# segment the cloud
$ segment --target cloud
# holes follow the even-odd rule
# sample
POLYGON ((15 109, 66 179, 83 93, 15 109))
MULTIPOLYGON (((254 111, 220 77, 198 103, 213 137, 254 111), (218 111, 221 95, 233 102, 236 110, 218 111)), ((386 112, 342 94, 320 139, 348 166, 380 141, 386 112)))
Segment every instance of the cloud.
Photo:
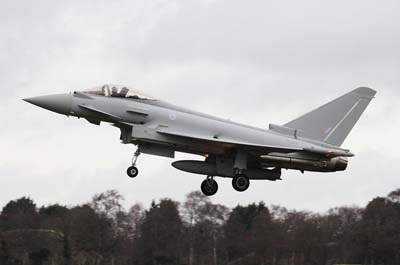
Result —
POLYGON ((181 62, 198 60, 240 65, 247 64, 262 67, 286 68, 290 65, 295 68, 307 61, 307 67, 334 66, 393 60, 393 51, 400 41, 399 36, 393 36, 393 32, 397 32, 400 26, 395 13, 399 6, 398 2, 390 1, 383 5, 374 1, 337 1, 329 3, 323 3, 319 1, 304 1, 300 2, 288 1, 273 2, 253 1, 246 3, 239 1, 217 1, 206 5, 199 1, 182 1, 178 11, 160 18, 159 25, 150 32, 143 42, 137 41, 134 33, 131 38, 123 36, 123 41, 118 41, 122 51, 131 54, 130 58, 147 62, 174 61, 181 62))

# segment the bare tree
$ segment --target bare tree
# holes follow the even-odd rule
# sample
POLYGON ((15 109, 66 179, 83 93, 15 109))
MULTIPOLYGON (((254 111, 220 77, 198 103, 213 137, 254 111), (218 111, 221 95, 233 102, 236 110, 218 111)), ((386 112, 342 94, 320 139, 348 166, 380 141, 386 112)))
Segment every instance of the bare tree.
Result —
POLYGON ((218 257, 217 255, 218 251, 217 246, 217 239, 222 235, 222 231, 221 227, 225 222, 228 218, 229 210, 227 207, 220 204, 212 204, 211 202, 207 202, 201 210, 203 214, 201 215, 201 219, 209 221, 211 225, 211 229, 213 245, 213 265, 217 265, 218 261, 218 257))
POLYGON ((189 265, 194 265, 194 246, 195 238, 194 227, 200 220, 204 211, 205 206, 210 203, 210 199, 201 192, 199 191, 194 191, 186 195, 182 210, 183 216, 184 221, 188 224, 189 228, 189 265))

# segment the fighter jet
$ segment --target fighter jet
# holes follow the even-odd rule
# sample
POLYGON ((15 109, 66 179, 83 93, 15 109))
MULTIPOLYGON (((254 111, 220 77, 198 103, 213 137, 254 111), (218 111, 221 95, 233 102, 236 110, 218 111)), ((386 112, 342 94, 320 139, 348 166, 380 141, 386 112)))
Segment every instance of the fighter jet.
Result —
POLYGON ((328 172, 344 171, 347 167, 349 157, 354 156, 349 150, 340 147, 376 93, 376 91, 366 87, 360 87, 326 104, 283 125, 270 124, 268 129, 254 127, 180 107, 146 95, 135 89, 117 85, 104 85, 85 91, 50 95, 28 98, 24 100, 35 105, 60 114, 82 118, 95 125, 99 125, 103 122, 111 124, 119 129, 121 133, 120 139, 123 144, 132 144, 137 146, 131 165, 127 170, 128 177, 134 178, 138 175, 137 158, 141 153, 165 157, 174 158, 176 152, 195 154, 203 158, 198 160, 184 160, 173 162, 172 166, 179 170, 207 176, 201 184, 201 191, 209 197, 217 193, 218 185, 214 177, 232 178, 232 186, 237 191, 242 192, 248 189, 251 180, 280 180, 282 168, 301 171, 328 172))

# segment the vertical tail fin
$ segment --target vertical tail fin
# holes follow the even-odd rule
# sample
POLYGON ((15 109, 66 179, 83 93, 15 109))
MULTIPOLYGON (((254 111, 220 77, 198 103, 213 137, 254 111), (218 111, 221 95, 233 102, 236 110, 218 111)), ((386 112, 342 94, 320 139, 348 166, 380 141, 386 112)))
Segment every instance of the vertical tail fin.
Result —
POLYGON ((375 90, 365 87, 360 87, 320 107, 298 118, 293 120, 283 126, 299 130, 298 131, 298 135, 303 137, 325 142, 333 145, 340 146, 348 135, 376 93, 375 90))

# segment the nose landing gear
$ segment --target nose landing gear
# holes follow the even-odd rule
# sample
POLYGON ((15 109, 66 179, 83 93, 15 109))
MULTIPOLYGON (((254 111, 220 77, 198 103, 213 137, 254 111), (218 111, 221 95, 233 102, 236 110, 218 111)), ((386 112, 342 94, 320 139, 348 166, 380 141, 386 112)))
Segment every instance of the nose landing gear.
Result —
POLYGON ((132 166, 128 167, 127 171, 127 175, 131 178, 135 178, 138 174, 139 173, 137 168, 135 166, 132 166))
POLYGON ((127 171, 127 175, 131 178, 135 178, 138 174, 139 172, 136 166, 136 163, 138 158, 140 154, 139 147, 134 154, 133 158, 132 159, 132 166, 128 167, 127 171))

